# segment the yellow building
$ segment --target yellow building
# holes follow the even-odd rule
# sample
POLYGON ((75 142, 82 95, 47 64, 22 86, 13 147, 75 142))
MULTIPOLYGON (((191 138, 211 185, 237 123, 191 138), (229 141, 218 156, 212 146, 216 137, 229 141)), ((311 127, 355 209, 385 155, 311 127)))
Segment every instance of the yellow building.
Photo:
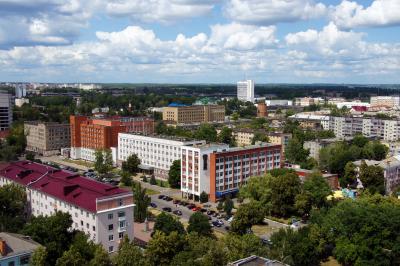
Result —
POLYGON ((225 107, 221 105, 193 105, 191 106, 168 106, 163 109, 163 120, 166 121, 173 122, 177 124, 188 124, 210 122, 223 122, 225 118, 225 107))

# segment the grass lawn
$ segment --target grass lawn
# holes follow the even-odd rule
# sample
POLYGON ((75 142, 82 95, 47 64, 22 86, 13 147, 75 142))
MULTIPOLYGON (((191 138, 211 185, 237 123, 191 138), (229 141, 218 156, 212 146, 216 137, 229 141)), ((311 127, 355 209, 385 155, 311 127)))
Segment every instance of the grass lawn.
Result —
POLYGON ((332 257, 329 257, 327 261, 321 263, 321 266, 340 266, 341 264, 336 260, 332 257))
POLYGON ((76 160, 66 159, 61 160, 66 162, 83 166, 90 168, 94 166, 94 163, 89 162, 82 160, 76 160))
POLYGON ((220 239, 224 237, 225 235, 225 234, 219 231, 214 230, 213 232, 217 239, 220 239))
POLYGON ((252 229, 254 233, 254 234, 258 236, 265 235, 269 236, 278 231, 279 231, 279 228, 267 225, 254 225, 253 224, 252 229))
POLYGON ((266 218, 271 220, 285 224, 289 224, 290 220, 290 219, 279 218, 271 216, 267 216, 266 218))
POLYGON ((160 191, 155 190, 147 188, 146 189, 146 195, 153 195, 160 194, 160 191))

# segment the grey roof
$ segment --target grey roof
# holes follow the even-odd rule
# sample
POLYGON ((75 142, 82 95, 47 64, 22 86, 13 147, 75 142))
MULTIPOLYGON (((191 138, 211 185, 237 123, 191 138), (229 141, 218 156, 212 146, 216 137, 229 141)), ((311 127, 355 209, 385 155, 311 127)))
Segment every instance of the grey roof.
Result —
POLYGON ((6 253, 4 256, 0 254, 0 259, 12 256, 15 256, 19 254, 30 253, 31 253, 35 250, 40 246, 40 244, 34 241, 29 237, 18 234, 2 232, 0 232, 0 239, 6 242, 6 253))
POLYGON ((246 258, 244 258, 234 262, 229 263, 228 266, 290 266, 288 265, 283 263, 275 260, 272 260, 254 255, 251 256, 246 258))

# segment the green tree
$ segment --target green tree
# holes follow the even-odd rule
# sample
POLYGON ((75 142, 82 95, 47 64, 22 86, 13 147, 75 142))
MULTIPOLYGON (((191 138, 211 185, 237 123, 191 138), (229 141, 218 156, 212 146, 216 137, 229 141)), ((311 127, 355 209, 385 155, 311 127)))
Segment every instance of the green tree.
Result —
POLYGON ((195 232, 199 234, 200 235, 207 236, 211 236, 212 234, 211 225, 210 227, 209 221, 207 216, 200 212, 195 212, 190 216, 189 220, 189 224, 187 228, 188 233, 195 232))
POLYGON ((227 257, 230 262, 234 261, 254 255, 262 256, 263 257, 267 257, 268 253, 268 248, 264 245, 262 243, 259 237, 253 234, 246 234, 242 236, 235 234, 226 234, 222 240, 225 245, 227 252, 228 252, 227 257))
POLYGON ((222 209, 223 211, 224 205, 224 204, 222 200, 220 200, 217 205, 217 210, 221 211, 222 209))
POLYGON ((70 249, 70 250, 64 252, 63 255, 59 258, 57 260, 55 265, 58 266, 79 266, 84 265, 87 263, 78 251, 74 249, 70 249))
POLYGON ((150 261, 151 265, 170 265, 172 260, 175 255, 183 250, 186 245, 186 242, 183 236, 180 236, 178 232, 174 231, 167 235, 163 232, 157 231, 149 242, 147 248, 145 252, 146 256, 150 261))
POLYGON ((231 115, 231 119, 234 121, 238 121, 239 119, 239 114, 236 112, 235 112, 231 115))
POLYGON ((128 186, 132 186, 133 183, 132 178, 130 173, 123 171, 122 170, 121 176, 121 180, 120 180, 123 185, 128 186))
POLYGON ((148 261, 145 257, 145 256, 139 247, 134 244, 134 242, 131 242, 127 236, 125 236, 120 244, 118 253, 113 257, 113 261, 116 266, 148 266, 150 265, 148 261))
POLYGON ((231 230, 236 233, 241 234, 245 234, 247 230, 251 228, 253 225, 262 223, 264 219, 265 215, 265 208, 261 202, 251 201, 251 202, 243 204, 238 208, 237 212, 234 217, 233 221, 231 223, 231 230))
POLYGON ((218 135, 218 140, 219 142, 227 144, 231 146, 235 146, 235 140, 232 133, 233 133, 233 131, 232 129, 225 126, 221 129, 221 130, 219 134, 218 135))
POLYGON ((230 197, 226 197, 228 198, 225 198, 224 203, 224 209, 225 213, 229 216, 232 214, 232 210, 234 206, 234 204, 231 198, 230 197))
MULTIPOLYGON (((92 266, 111 266, 112 264, 112 262, 109 255, 104 249, 101 245, 97 245, 95 250, 93 258, 90 260, 89 265, 92 266)), ((127 265, 126 263, 125 265, 127 265)))
POLYGON ((352 144, 358 146, 356 147, 362 148, 369 142, 368 138, 364 137, 362 134, 358 134, 356 135, 355 135, 352 141, 352 144))
POLYGON ((202 124, 199 128, 195 133, 194 136, 196 139, 205 140, 211 142, 216 142, 217 140, 217 132, 214 126, 210 124, 202 124))
POLYGON ((372 165, 368 166, 365 162, 366 161, 362 161, 359 172, 359 178, 363 184, 364 188, 368 189, 371 193, 378 193, 383 194, 385 193, 384 180, 384 176, 383 169, 379 166, 372 165))
POLYGON ((201 195, 200 193, 200 201, 201 203, 205 203, 208 202, 208 195, 205 191, 202 191, 201 195))
POLYGON ((0 187, 0 229, 2 232, 6 231, 11 232, 15 232, 19 231, 21 227, 25 224, 26 220, 25 209, 27 201, 25 192, 23 188, 17 185, 13 184, 8 184, 0 187))
POLYGON ((146 194, 146 189, 144 188, 142 189, 141 183, 137 182, 133 187, 133 196, 135 201, 134 214, 134 220, 137 222, 141 223, 145 221, 147 214, 147 209, 151 201, 151 198, 147 195, 146 194))
POLYGON ((22 231, 23 234, 31 236, 32 239, 45 246, 48 253, 47 259, 47 263, 51 265, 55 265, 57 258, 61 257, 64 251, 66 251, 72 242, 74 232, 71 232, 72 220, 70 214, 61 212, 57 212, 51 216, 41 216, 33 217, 30 222, 25 225, 22 231))
POLYGON ((95 156, 94 169, 99 173, 105 173, 104 170, 104 155, 102 150, 96 150, 95 152, 95 156))
POLYGON ((327 197, 332 194, 330 186, 320 173, 316 172, 315 172, 310 175, 304 183, 303 186, 303 191, 310 194, 312 203, 312 206, 319 209, 325 206, 327 202, 327 197))
POLYGON ((35 154, 31 152, 28 152, 25 157, 26 160, 33 161, 35 160, 35 154))
POLYGON ((47 253, 46 249, 42 246, 39 246, 33 253, 30 259, 29 265, 34 266, 45 266, 46 264, 47 253))
POLYGON ((104 162, 105 172, 107 173, 112 170, 113 166, 113 164, 112 153, 110 149, 106 149, 105 152, 104 158, 104 162))
POLYGON ((299 140, 296 138, 291 138, 293 139, 289 140, 288 144, 285 150, 285 155, 287 160, 292 163, 299 164, 306 161, 308 156, 309 156, 309 151, 303 148, 303 143, 299 140))
POLYGON ((122 170, 127 172, 131 174, 136 174, 139 170, 139 166, 141 162, 141 161, 136 154, 131 154, 131 155, 127 157, 126 161, 122 163, 122 170))
POLYGON ((171 188, 173 188, 180 189, 181 185, 181 161, 179 160, 174 160, 170 168, 168 175, 168 183, 169 183, 171 188))
POLYGON ((157 182, 154 175, 151 175, 149 183, 152 185, 156 185, 157 183, 157 182))
POLYGON ((175 231, 181 234, 185 233, 184 227, 180 221, 171 215, 163 212, 157 216, 154 226, 154 231, 160 231, 167 235, 175 231))
POLYGON ((344 174, 341 178, 340 176, 340 185, 343 187, 347 187, 348 185, 352 186, 356 183, 357 179, 357 172, 356 167, 353 162, 348 162, 345 167, 344 170, 344 174))
POLYGON ((270 201, 271 195, 271 184, 272 176, 269 174, 267 174, 263 176, 258 176, 252 177, 248 180, 247 184, 240 188, 239 193, 240 197, 247 198, 262 202, 266 204, 270 201))
POLYGON ((270 188, 271 186, 271 212, 279 216, 287 217, 293 213, 295 208, 294 209, 295 200, 296 196, 300 193, 301 188, 301 184, 299 179, 297 175, 292 173, 281 176, 275 177, 271 180, 270 188))
POLYGON ((251 142, 253 146, 256 142, 260 141, 261 142, 269 142, 269 138, 265 133, 259 132, 255 132, 251 142))

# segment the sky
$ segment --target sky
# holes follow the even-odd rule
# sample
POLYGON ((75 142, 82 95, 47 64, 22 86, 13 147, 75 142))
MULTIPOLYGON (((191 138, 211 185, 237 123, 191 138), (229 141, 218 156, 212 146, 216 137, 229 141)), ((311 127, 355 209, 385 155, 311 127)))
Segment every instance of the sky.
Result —
POLYGON ((377 84, 400 83, 400 0, 193 0, 0 0, 0 82, 73 82, 96 83, 232 83, 244 79, 253 79, 257 83, 344 83, 377 84))

